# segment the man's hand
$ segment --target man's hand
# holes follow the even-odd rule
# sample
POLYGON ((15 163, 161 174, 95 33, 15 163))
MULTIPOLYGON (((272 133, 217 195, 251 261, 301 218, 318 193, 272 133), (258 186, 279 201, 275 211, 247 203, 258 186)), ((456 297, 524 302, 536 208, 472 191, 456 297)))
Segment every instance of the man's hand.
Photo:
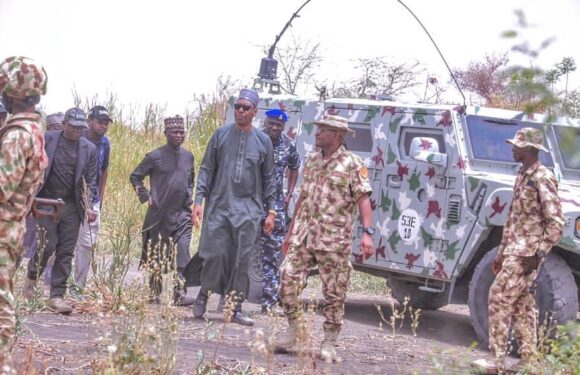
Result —
POLYGON ((88 223, 91 223, 95 221, 97 217, 97 216, 96 212, 91 209, 87 209, 85 213, 85 217, 86 217, 88 223))
POLYGON ((289 248, 289 242, 287 238, 285 238, 282 244, 281 249, 283 255, 286 256, 289 248))
POLYGON ((361 240, 361 249, 365 257, 366 258, 370 257, 373 253, 373 241, 371 236, 367 233, 363 233, 361 240))
POLYGON ((502 264, 504 260, 504 256, 500 255, 497 255, 495 259, 493 260, 492 267, 493 272, 497 275, 500 271, 502 267, 502 264))
POLYGON ((270 235, 274 228, 275 224, 276 213, 270 212, 269 211, 268 215, 265 220, 263 226, 263 230, 266 235, 270 235))
POLYGON ((539 268, 540 263, 540 259, 538 256, 534 255, 532 256, 524 257, 520 257, 522 266, 524 270, 524 275, 528 275, 530 274, 539 268))
POLYGON ((149 206, 154 208, 158 208, 158 205, 156 201, 150 196, 149 197, 148 202, 149 206))
POLYGON ((192 213, 192 222, 195 228, 199 229, 201 220, 202 213, 202 209, 201 205, 195 204, 197 205, 194 205, 192 213))

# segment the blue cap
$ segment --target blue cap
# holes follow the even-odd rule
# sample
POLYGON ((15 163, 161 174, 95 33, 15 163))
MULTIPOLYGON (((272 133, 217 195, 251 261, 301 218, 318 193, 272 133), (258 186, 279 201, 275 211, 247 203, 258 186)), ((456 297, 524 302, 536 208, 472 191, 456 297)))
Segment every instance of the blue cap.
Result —
POLYGON ((7 113, 7 111, 3 105, 2 104, 1 102, 0 105, 0 113, 7 113))
POLYGON ((282 110, 280 109, 272 109, 265 112, 265 115, 270 118, 275 118, 279 120, 282 120, 284 123, 287 122, 288 118, 287 114, 282 110))
POLYGON ((238 99, 245 99, 253 103, 256 108, 258 105, 259 100, 259 96, 257 92, 253 90, 249 89, 241 89, 240 93, 239 94, 238 99))

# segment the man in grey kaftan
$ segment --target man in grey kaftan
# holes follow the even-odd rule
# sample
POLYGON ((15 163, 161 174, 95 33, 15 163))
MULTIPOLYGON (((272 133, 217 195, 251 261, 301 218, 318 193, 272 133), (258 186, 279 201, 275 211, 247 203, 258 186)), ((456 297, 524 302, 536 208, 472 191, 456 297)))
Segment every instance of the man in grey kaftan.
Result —
POLYGON ((248 293, 249 287, 249 263, 252 251, 256 248, 265 203, 269 213, 264 224, 264 230, 270 232, 274 226, 275 210, 275 191, 273 145, 268 135, 252 126, 252 120, 257 111, 258 95, 254 91, 243 89, 234 105, 236 122, 218 129, 209 141, 200 169, 196 190, 192 220, 197 227, 201 214, 201 204, 205 199, 205 206, 199 248, 199 256, 203 263, 201 274, 201 289, 194 306, 194 316, 201 318, 205 312, 209 292, 225 295, 233 292, 236 303, 232 321, 243 325, 252 325, 253 321, 241 312, 241 303, 248 293))
POLYGON ((184 125, 183 118, 178 116, 164 119, 167 144, 147 154, 130 176, 130 180, 141 202, 149 205, 143 225, 142 235, 143 247, 141 261, 141 265, 145 265, 150 271, 150 286, 152 294, 152 302, 158 302, 161 291, 161 275, 177 268, 176 288, 174 292, 174 301, 177 305, 186 306, 193 304, 193 299, 185 295, 183 285, 183 272, 190 258, 189 252, 192 230, 191 214, 192 198, 194 182, 194 158, 191 152, 187 151, 181 147, 184 137, 184 125), (150 180, 150 191, 145 187, 144 180, 147 175, 150 180))

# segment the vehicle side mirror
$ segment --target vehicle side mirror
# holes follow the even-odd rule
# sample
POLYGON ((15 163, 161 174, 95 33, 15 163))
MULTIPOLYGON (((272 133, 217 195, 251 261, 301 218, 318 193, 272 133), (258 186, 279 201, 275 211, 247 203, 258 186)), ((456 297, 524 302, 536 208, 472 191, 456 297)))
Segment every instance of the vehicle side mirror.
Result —
POLYGON ((437 140, 433 138, 425 137, 416 137, 412 139, 410 147, 409 156, 415 160, 437 165, 444 166, 447 164, 447 155, 439 152, 439 146, 437 140))

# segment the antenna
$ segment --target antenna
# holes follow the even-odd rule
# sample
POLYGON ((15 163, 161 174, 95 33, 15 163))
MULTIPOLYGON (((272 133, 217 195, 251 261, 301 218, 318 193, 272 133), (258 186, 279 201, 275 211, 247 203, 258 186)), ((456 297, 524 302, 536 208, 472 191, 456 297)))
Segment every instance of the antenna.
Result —
POLYGON ((254 88, 258 88, 268 84, 270 85, 270 92, 280 93, 280 84, 277 80, 276 82, 278 61, 274 57, 275 48, 281 38, 294 19, 299 17, 299 12, 312 0, 307 0, 300 6, 296 12, 294 12, 289 20, 285 25, 281 31, 276 37, 274 43, 270 46, 267 57, 262 58, 258 75, 258 78, 254 82, 254 88))
POLYGON ((455 84, 463 99, 463 106, 466 107, 466 98, 457 81, 452 71, 442 53, 438 47, 436 43, 424 25, 414 13, 408 6, 404 4, 402 0, 397 0, 417 21, 430 39, 443 61, 447 68, 455 84))

